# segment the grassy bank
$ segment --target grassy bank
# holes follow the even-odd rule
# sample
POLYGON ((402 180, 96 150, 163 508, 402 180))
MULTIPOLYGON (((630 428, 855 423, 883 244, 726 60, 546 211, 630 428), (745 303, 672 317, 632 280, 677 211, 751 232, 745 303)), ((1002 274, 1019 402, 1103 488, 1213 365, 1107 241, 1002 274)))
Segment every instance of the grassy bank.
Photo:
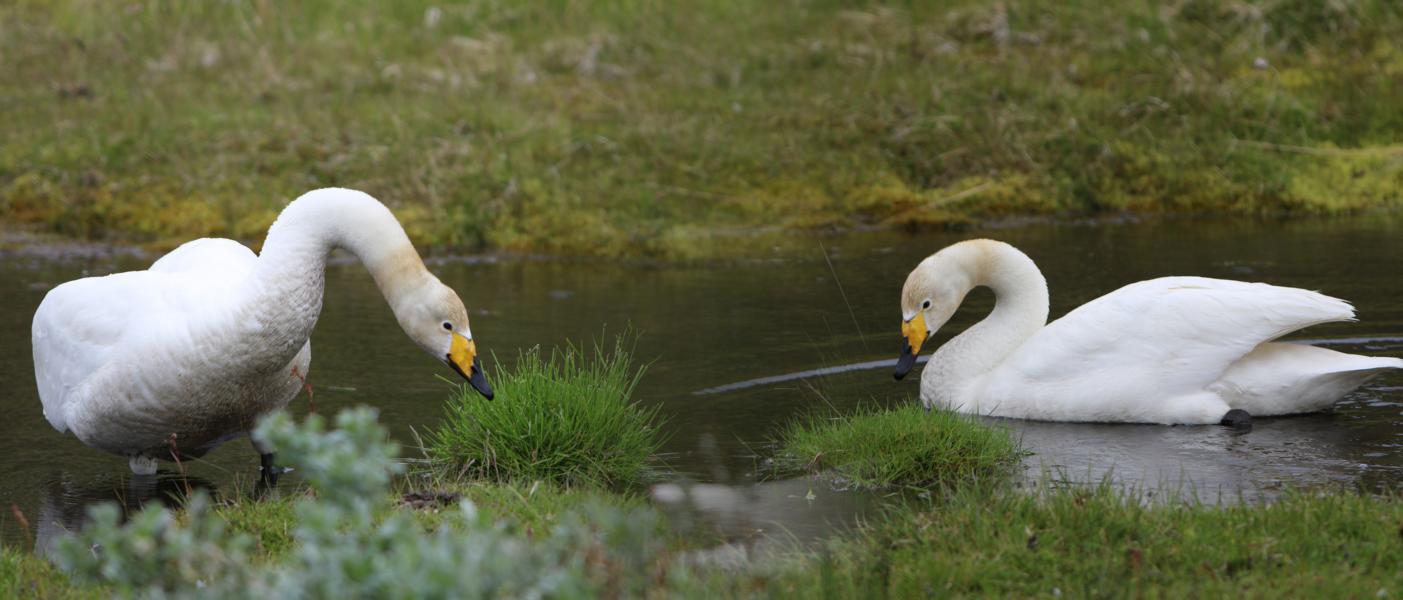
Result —
POLYGON ((394 3, 190 3, 20 0, 0 7, 0 50, 10 67, 0 72, 0 211, 5 219, 81 236, 166 244, 192 236, 218 234, 257 240, 282 204, 304 190, 330 184, 361 188, 390 202, 417 242, 458 248, 683 257, 736 250, 735 239, 753 233, 861 226, 940 227, 1015 214, 1175 213, 1320 214, 1403 205, 1403 150, 1394 144, 1403 119, 1393 100, 1403 95, 1403 8, 1385 0, 1217 2, 961 2, 890 6, 820 2, 574 3, 446 5, 422 0, 394 3))
POLYGON ((973 478, 998 475, 1015 462, 1022 452, 1008 431, 980 425, 974 418, 948 411, 926 412, 913 402, 893 410, 868 409, 851 416, 815 415, 793 423, 780 433, 774 465, 779 473, 807 472, 829 478, 840 484, 863 488, 877 488, 897 486, 928 487, 943 484, 967 483, 973 478))
MULTIPOLYGON (((593 575, 618 578, 611 585, 650 596, 814 598, 919 597, 956 595, 1104 597, 1108 596, 1377 597, 1403 589, 1403 541, 1397 532, 1403 520, 1403 501, 1348 494, 1291 493, 1273 503, 1222 507, 1172 502, 1102 489, 1063 489, 1041 493, 984 487, 939 496, 929 505, 893 508, 815 551, 798 551, 741 571, 688 565, 685 550, 691 543, 680 538, 599 538, 601 546, 576 546, 564 551, 609 567, 593 575), (652 554, 635 568, 606 573, 621 566, 610 554, 621 548, 609 544, 637 544, 652 554)), ((539 545, 533 552, 561 552, 550 540, 553 527, 576 528, 579 494, 545 486, 525 499, 485 508, 503 530, 522 532, 521 543, 539 545), (544 508, 548 518, 531 523, 530 511, 544 508)), ((0 555, 0 591, 10 596, 61 598, 105 597, 118 587, 72 579, 41 559, 5 549, 0 555)), ((266 540, 270 531, 297 529, 296 498, 220 508, 219 518, 228 519, 233 533, 248 533, 266 540)), ((461 535, 481 534, 454 522, 454 507, 416 508, 400 504, 379 516, 409 512, 420 527, 417 537, 431 538, 435 527, 447 524, 461 535)), ((296 547, 290 537, 284 546, 261 546, 250 560, 255 569, 274 569, 296 547)), ((604 498, 595 498, 624 511, 638 508, 637 501, 604 498)), ((489 571, 475 574, 483 580, 500 575, 489 571)))
POLYGON ((688 559, 689 540, 667 535, 659 517, 636 499, 603 492, 538 485, 467 484, 453 487, 436 480, 437 495, 410 495, 386 485, 398 467, 371 410, 343 412, 330 432, 313 420, 296 426, 284 417, 261 427, 259 434, 275 441, 307 479, 310 489, 275 498, 214 506, 197 497, 179 515, 162 508, 144 511, 121 525, 115 509, 96 511, 94 522, 56 551, 68 575, 37 558, 0 550, 0 592, 41 597, 160 596, 237 597, 268 595, 403 597, 500 597, 538 594, 553 597, 918 597, 954 595, 1039 596, 1117 596, 1378 597, 1403 587, 1403 500, 1345 493, 1289 493, 1272 503, 1211 506, 1102 488, 1015 489, 993 482, 944 488, 925 502, 892 507, 815 551, 797 551, 738 569, 707 566, 688 559))
POLYGON ((775 589, 799 597, 940 597, 952 595, 1107 597, 1388 597, 1403 589, 1403 500, 1345 493, 1291 493, 1269 504, 1248 504, 1219 507, 1098 489, 1075 489, 1035 493, 1004 489, 959 492, 928 507, 899 509, 866 525, 858 534, 832 542, 825 550, 800 561, 775 589))

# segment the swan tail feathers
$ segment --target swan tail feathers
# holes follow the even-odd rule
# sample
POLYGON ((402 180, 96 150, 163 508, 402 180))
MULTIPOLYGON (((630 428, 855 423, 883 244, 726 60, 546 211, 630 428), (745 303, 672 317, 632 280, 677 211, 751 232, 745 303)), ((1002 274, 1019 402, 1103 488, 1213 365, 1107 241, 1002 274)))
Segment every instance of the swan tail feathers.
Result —
POLYGON ((1288 343, 1265 343, 1232 365, 1212 388, 1225 398, 1232 407, 1246 410, 1255 416, 1275 416, 1313 412, 1327 409, 1347 394, 1380 374, 1396 369, 1403 369, 1403 358, 1352 355, 1314 346, 1288 343))
POLYGON ((1353 306, 1347 301, 1318 292, 1296 288, 1290 288, 1271 286, 1278 296, 1271 306, 1280 314, 1281 329, 1261 342, 1269 342, 1288 334, 1320 324, 1334 322, 1353 322, 1358 320, 1353 306))

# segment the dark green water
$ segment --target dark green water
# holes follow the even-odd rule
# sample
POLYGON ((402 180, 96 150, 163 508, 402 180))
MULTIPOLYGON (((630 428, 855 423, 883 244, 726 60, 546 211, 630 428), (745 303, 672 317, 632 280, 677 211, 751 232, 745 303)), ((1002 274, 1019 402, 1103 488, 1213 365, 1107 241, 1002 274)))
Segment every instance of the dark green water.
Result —
MULTIPOLYGON (((669 438, 664 459, 676 474, 658 490, 660 497, 691 490, 673 511, 736 538, 820 536, 868 509, 871 498, 806 479, 757 483, 753 473, 778 425, 827 401, 840 408, 914 400, 919 376, 895 383, 884 368, 697 396, 694 391, 746 380, 823 367, 894 358, 899 346, 897 296, 906 274, 922 257, 969 234, 911 236, 883 233, 812 240, 805 251, 724 264, 686 267, 538 261, 444 261, 430 265, 445 282, 459 290, 470 310, 479 348, 506 358, 531 345, 549 346, 631 326, 643 332, 637 356, 653 361, 637 395, 642 402, 661 405, 669 438)), ((1318 326, 1297 337, 1324 340, 1340 351, 1403 357, 1403 218, 1389 217, 1315 223, 1234 224, 1193 222, 1099 225, 1048 225, 981 232, 1017 245, 1037 261, 1050 282, 1054 317, 1124 284, 1157 276, 1190 274, 1268 282, 1319 290, 1355 303, 1361 321, 1318 326)), ((1126 485, 1188 487, 1209 495, 1266 492, 1287 484, 1398 488, 1403 481, 1403 372, 1377 379, 1323 415, 1259 421, 1251 434, 1235 435, 1222 428, 1059 424, 995 421, 1017 431, 1030 451, 1027 476, 1098 480, 1107 475, 1126 485)), ((86 503, 128 495, 126 459, 91 450, 47 426, 33 384, 29 339, 30 317, 49 286, 77 277, 143 267, 155 257, 18 249, 0 254, 0 399, 7 413, 0 427, 0 541, 23 544, 12 505, 44 536, 76 522, 86 503)), ((329 268, 324 312, 314 335, 311 381, 322 413, 357 404, 375 405, 400 442, 413 444, 412 428, 431 428, 439 419, 452 373, 417 349, 401 332, 366 272, 354 261, 329 268)), ((218 487, 253 476, 257 455, 239 440, 188 466, 192 474, 218 487)), ((993 297, 977 291, 935 343, 983 317, 993 297)), ((296 400, 295 411, 306 412, 306 397, 296 400)))

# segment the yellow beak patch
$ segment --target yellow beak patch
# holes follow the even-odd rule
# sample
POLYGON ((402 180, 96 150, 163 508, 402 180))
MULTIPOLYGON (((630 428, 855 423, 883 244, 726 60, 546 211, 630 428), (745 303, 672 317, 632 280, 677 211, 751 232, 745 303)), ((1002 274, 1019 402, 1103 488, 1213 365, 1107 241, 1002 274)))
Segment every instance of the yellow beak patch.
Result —
POLYGON ((911 320, 904 322, 901 327, 902 333, 908 344, 913 355, 918 354, 923 343, 928 335, 926 324, 923 313, 919 312, 911 320))
POLYGON ((466 378, 470 374, 476 357, 476 349, 474 341, 454 332, 453 332, 449 355, 449 359, 466 378))

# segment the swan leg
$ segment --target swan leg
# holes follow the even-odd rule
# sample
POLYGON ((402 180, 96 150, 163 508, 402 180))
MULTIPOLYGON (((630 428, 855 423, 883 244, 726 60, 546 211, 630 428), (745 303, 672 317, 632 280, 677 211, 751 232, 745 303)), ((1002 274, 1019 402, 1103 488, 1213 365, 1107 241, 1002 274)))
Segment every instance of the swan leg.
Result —
POLYGON ((279 476, 284 473, 291 471, 292 469, 288 467, 281 467, 277 466, 275 460, 276 454, 271 447, 267 447, 251 437, 249 437, 255 449, 260 454, 260 472, 259 487, 272 487, 276 486, 279 476))
POLYGON ((270 487, 276 486, 279 476, 290 469, 276 466, 275 461, 276 453, 270 452, 265 453, 260 453, 260 484, 270 487))

